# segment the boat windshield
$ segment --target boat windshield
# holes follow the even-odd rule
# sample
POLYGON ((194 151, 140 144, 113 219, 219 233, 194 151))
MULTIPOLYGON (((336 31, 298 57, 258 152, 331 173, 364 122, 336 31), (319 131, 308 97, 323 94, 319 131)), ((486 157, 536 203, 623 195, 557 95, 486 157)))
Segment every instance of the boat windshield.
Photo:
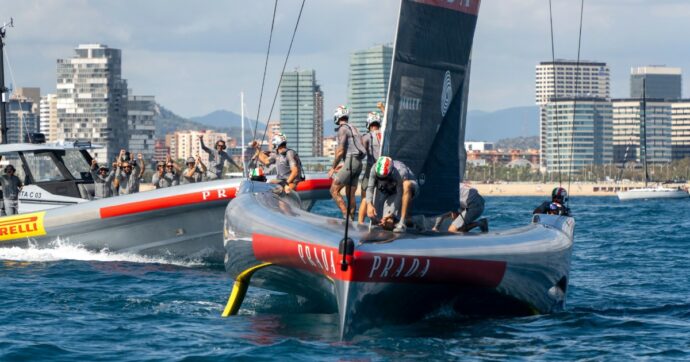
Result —
POLYGON ((41 182, 45 182, 64 181, 69 179, 60 169, 55 156, 53 152, 47 151, 49 152, 24 152, 23 155, 26 161, 26 164, 33 178, 34 182, 40 183, 41 182))
POLYGON ((90 166, 81 151, 77 149, 67 149, 64 154, 61 154, 62 161, 68 170, 75 179, 80 180, 91 180, 90 171, 90 166))

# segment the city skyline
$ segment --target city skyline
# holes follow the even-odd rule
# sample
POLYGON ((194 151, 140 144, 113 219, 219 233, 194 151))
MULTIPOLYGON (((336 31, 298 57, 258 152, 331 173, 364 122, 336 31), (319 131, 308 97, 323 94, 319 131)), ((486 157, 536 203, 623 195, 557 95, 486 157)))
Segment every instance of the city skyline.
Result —
MULTIPOLYGON (((218 109, 226 109, 239 113, 239 92, 244 89, 249 117, 255 117, 272 8, 272 2, 257 3, 235 2, 219 4, 210 2, 192 9, 180 1, 137 3, 132 2, 102 3, 83 1, 76 3, 26 1, 5 3, 5 15, 15 17, 15 27, 8 32, 7 50, 12 62, 18 86, 38 86, 46 93, 52 93, 55 85, 55 59, 68 57, 75 44, 99 42, 123 50, 123 76, 136 86, 140 94, 154 94, 160 103, 185 116, 202 115, 218 109)), ((545 2, 536 1, 483 2, 475 40, 469 109, 493 110, 531 104, 534 64, 551 58, 548 28, 548 9, 545 2)), ((690 11, 690 3, 669 0, 656 2, 606 0, 586 4, 581 59, 605 62, 611 66, 612 97, 627 97, 630 67, 661 64, 690 70, 690 50, 663 45, 683 41, 684 15, 690 11), (598 34, 614 34, 603 40, 598 34)), ((392 42, 397 15, 398 2, 393 0, 374 2, 354 0, 327 4, 307 3, 288 69, 298 66, 319 72, 325 99, 325 113, 346 100, 349 54, 355 50, 392 42), (348 31, 330 26, 335 15, 348 19, 348 31)), ((271 101, 276 88, 282 62, 299 6, 299 1, 279 3, 274 42, 260 119, 264 121, 269 110, 264 106, 271 101)), ((577 46, 577 3, 554 0, 554 16, 556 57, 575 59, 577 46)), ((683 79, 684 88, 688 89, 688 79, 683 79)))

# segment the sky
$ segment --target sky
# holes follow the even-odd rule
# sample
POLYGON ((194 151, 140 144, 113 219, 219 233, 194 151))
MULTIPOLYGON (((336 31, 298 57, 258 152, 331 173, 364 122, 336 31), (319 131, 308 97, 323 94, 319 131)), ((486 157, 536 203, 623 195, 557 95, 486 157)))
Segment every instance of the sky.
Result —
MULTIPOLYGON (((135 95, 154 95, 160 104, 185 117, 200 116, 222 108, 240 113, 240 91, 245 93, 246 112, 251 119, 256 116, 274 1, 270 0, 183 0, 121 0, 117 1, 75 0, 0 0, 0 23, 13 16, 15 27, 8 30, 6 50, 12 67, 12 76, 6 64, 6 83, 18 86, 39 86, 43 94, 55 91, 57 58, 70 58, 79 43, 99 43, 121 49, 123 54, 123 75, 135 95)), ((644 65, 664 65, 681 67, 686 72, 690 71, 690 49, 686 34, 690 33, 690 0, 585 0, 581 59, 607 62, 611 69, 612 97, 628 97, 630 67, 644 65)), ((509 107, 534 105, 534 76, 536 63, 551 59, 548 0, 484 0, 481 6, 474 43, 469 105, 470 110, 492 111, 509 107)), ((399 5, 397 0, 307 0, 287 68, 314 69, 324 92, 326 115, 339 104, 346 103, 349 55, 354 51, 393 41, 399 5)), ((269 112, 301 0, 279 0, 260 119, 265 120, 269 112)), ((556 58, 576 59, 580 2, 574 0, 553 0, 556 58)), ((690 90, 690 77, 684 76, 683 89, 690 90)), ((272 119, 278 118, 277 103, 272 119)))

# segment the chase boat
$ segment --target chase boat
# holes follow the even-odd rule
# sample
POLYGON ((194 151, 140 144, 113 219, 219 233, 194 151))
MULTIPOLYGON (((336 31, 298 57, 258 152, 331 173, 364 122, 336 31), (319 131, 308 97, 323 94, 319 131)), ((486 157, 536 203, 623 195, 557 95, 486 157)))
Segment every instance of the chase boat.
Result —
MULTIPOLYGON (((78 142, 65 144, 16 144, 0 145, 1 164, 13 164, 24 184, 19 197, 19 215, 0 217, 0 247, 27 246, 49 247, 57 240, 63 243, 79 245, 91 250, 107 249, 111 251, 185 259, 198 259, 212 263, 221 263, 223 259, 222 218, 226 204, 233 199, 241 179, 220 180, 190 184, 95 200, 93 199, 94 183, 90 173, 91 156, 88 151, 98 150, 97 146, 78 142)), ((329 197, 330 178, 308 175, 308 180, 302 182, 298 191, 304 201, 303 207, 309 208, 314 199, 329 197)))
MULTIPOLYGON (((223 316, 237 314, 250 282, 268 290, 291 294, 326 312, 338 313, 341 338, 347 339, 376 325, 414 321, 448 308, 462 314, 477 315, 523 315, 560 311, 565 305, 573 242, 574 218, 536 214, 525 227, 497 232, 456 234, 408 230, 399 234, 362 225, 345 227, 344 220, 317 215, 302 209, 296 195, 276 194, 269 185, 246 181, 227 208, 225 215, 225 268, 235 282, 223 316)), ((465 170, 464 138, 471 46, 479 8, 479 0, 460 1, 402 0, 383 129, 382 154, 404 162, 417 176, 419 193, 412 203, 412 215, 426 225, 425 218, 459 209, 460 184, 465 170)))

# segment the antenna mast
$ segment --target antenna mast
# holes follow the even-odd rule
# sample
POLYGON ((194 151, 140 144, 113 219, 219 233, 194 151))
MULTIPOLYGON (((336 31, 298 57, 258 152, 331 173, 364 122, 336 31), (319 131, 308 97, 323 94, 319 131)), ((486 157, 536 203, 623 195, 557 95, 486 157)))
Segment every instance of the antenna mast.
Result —
POLYGON ((8 90, 5 85, 4 78, 4 41, 6 34, 6 29, 10 27, 14 27, 12 18, 11 17, 9 23, 4 23, 0 29, 0 131, 1 135, 0 144, 7 144, 7 115, 6 102, 10 101, 7 93, 8 90))

